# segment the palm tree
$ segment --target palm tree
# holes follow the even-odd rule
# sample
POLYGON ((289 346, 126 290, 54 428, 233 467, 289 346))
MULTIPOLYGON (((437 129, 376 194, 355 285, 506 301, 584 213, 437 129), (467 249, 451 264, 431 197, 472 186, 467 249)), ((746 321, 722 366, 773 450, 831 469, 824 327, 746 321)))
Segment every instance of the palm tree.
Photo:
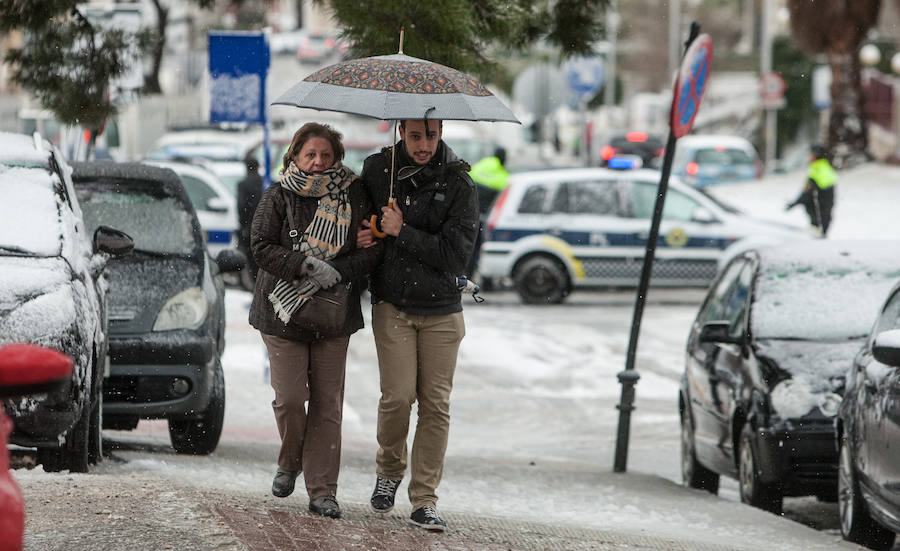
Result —
POLYGON ((827 138, 825 145, 838 167, 868 159, 867 125, 863 112, 863 100, 860 81, 860 63, 858 54, 863 40, 870 29, 876 24, 881 4, 881 0, 788 0, 792 36, 800 48, 811 53, 824 53, 832 70, 831 107, 827 138))

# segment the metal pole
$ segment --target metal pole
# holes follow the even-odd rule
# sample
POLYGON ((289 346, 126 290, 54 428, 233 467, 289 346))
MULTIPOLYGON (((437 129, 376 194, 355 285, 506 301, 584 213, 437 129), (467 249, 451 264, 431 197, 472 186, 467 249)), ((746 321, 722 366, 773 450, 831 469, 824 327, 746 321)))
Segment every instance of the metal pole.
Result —
POLYGON ((673 78, 678 68, 680 57, 680 0, 669 0, 669 27, 668 31, 669 35, 668 68, 669 77, 673 78))
MULTIPOLYGON (((640 377, 634 366, 642 316, 648 288, 659 234, 659 230, 674 154, 676 139, 671 124, 661 171, 661 177, 649 234, 634 308, 632 324, 624 371, 617 374, 622 389, 619 406, 619 420, 614 462, 614 472, 625 472, 630 434, 630 417, 635 395, 635 386, 640 377)), ((685 44, 686 51, 699 34, 699 24, 692 23, 689 37, 685 44)))
POLYGON ((641 322, 647 292, 659 233, 659 228, 669 179, 676 140, 674 134, 670 129, 665 152, 660 182, 648 239, 634 308, 631 332, 626 357, 625 370, 617 374, 622 390, 619 406, 619 420, 615 453, 614 472, 626 472, 627 454, 630 435, 630 419, 635 394, 634 387, 640 377, 634 367, 641 322))
MULTIPOLYGON (((762 0, 761 35, 761 43, 760 66, 761 76, 770 73, 772 69, 772 46, 773 36, 771 30, 771 20, 773 12, 772 5, 772 0, 762 0)), ((768 171, 776 153, 776 110, 771 108, 764 108, 765 124, 764 122, 765 138, 764 165, 768 171)))
POLYGON ((616 71, 617 39, 619 15, 618 12, 618 0, 611 0, 606 13, 607 37, 609 44, 609 50, 606 61, 606 86, 604 92, 604 106, 615 106, 616 79, 616 71))

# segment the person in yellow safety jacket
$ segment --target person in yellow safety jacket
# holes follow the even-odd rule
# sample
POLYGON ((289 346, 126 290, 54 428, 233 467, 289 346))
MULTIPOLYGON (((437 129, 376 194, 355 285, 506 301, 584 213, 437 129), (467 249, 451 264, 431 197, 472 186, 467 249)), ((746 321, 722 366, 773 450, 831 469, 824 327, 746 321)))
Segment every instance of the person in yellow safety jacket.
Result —
POLYGON ((473 254, 469 262, 466 275, 471 278, 477 266, 480 250, 483 240, 484 227, 489 212, 494 201, 501 191, 508 186, 509 173, 505 167, 506 153, 502 147, 496 147, 493 156, 485 157, 473 165, 468 174, 476 184, 480 216, 480 227, 473 254))
POLYGON ((835 187, 837 180, 836 172, 829 162, 824 148, 820 145, 813 145, 810 150, 810 162, 808 166, 807 179, 803 190, 794 202, 787 205, 787 210, 797 205, 803 205, 810 219, 811 226, 816 227, 821 237, 825 237, 830 226, 835 199, 835 187))

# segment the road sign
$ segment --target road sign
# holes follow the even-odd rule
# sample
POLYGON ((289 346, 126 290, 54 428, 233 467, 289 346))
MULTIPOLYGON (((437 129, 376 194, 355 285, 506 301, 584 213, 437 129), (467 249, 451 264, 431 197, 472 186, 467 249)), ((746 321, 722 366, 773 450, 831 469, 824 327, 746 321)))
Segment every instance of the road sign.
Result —
POLYGON ((599 57, 577 57, 569 60, 565 66, 565 70, 568 84, 571 91, 577 101, 589 99, 602 87, 605 77, 605 67, 603 59, 599 57))
POLYGON ((679 138, 689 132, 692 126, 706 87, 711 68, 712 54, 712 42, 710 36, 706 34, 702 34, 693 41, 683 58, 674 90, 670 119, 670 125, 675 138, 679 138))
POLYGON ((209 32, 210 109, 210 122, 241 122, 265 124, 265 86, 269 65, 269 48, 265 35, 259 32, 209 32))
POLYGON ((763 107, 769 109, 779 109, 785 107, 786 103, 785 97, 786 85, 785 81, 779 73, 772 72, 761 74, 759 85, 760 95, 763 107))

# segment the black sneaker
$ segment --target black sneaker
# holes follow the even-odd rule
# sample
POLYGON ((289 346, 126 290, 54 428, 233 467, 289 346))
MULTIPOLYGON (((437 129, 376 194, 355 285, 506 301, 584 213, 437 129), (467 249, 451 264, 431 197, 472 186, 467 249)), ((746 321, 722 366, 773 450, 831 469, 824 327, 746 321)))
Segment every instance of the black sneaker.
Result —
POLYGON ((376 485, 370 500, 371 510, 377 513, 388 513, 393 509, 396 491, 400 484, 401 480, 392 480, 380 477, 376 478, 376 485))
POLYGON ((325 495, 313 499, 309 504, 309 510, 314 513, 324 516, 336 519, 341 518, 341 509, 334 495, 325 495))
POLYGON ((292 471, 284 470, 279 468, 276 472, 272 485, 272 492, 275 497, 286 497, 292 494, 294 490, 296 479, 301 471, 292 471))
POLYGON ((410 523, 430 531, 438 531, 442 532, 447 528, 446 523, 439 517, 435 508, 430 506, 427 506, 414 510, 409 519, 410 523))

